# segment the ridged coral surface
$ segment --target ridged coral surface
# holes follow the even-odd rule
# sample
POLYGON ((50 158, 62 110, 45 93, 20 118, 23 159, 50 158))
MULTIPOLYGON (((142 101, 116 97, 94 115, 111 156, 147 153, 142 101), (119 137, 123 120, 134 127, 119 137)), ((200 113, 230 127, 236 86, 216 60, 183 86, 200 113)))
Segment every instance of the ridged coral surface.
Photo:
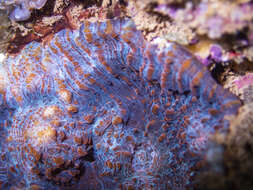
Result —
POLYGON ((18 55, 10 56, 0 68, 0 89, 1 95, 0 104, 1 146, 0 177, 2 189, 18 188, 51 189, 184 189, 191 185, 191 178, 203 157, 210 135, 218 131, 226 131, 230 123, 223 117, 236 113, 241 101, 225 90, 213 80, 206 68, 180 46, 170 43, 165 47, 159 48, 146 42, 130 20, 111 20, 106 22, 96 23, 85 22, 78 30, 63 29, 45 43, 31 42, 18 55))

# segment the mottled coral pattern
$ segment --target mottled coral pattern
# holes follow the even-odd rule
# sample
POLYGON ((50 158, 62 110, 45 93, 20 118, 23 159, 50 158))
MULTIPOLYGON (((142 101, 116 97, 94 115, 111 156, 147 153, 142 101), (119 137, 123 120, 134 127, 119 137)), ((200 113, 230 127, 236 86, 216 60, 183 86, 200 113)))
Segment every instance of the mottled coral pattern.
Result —
POLYGON ((188 52, 178 45, 170 43, 162 49, 145 41, 140 33, 130 20, 110 20, 105 22, 97 23, 86 22, 77 30, 63 29, 45 43, 31 42, 20 53, 7 59, 6 63, 0 66, 0 101, 1 148, 0 171, 1 189, 155 189, 168 189, 183 190, 191 186, 191 178, 199 164, 204 157, 204 152, 211 134, 224 131, 228 128, 229 122, 225 119, 226 115, 235 114, 241 102, 234 96, 225 90, 213 80, 207 69, 188 52))

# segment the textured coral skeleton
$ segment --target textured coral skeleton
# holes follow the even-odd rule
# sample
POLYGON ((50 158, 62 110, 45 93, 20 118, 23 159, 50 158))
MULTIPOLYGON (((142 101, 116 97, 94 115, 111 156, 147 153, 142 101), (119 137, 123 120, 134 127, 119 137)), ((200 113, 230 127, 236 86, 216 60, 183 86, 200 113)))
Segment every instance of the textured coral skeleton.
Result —
POLYGON ((204 158, 204 154, 210 136, 216 132, 224 132, 228 129, 229 123, 225 116, 236 114, 241 102, 233 95, 224 89, 213 80, 207 69, 188 52, 180 46, 170 42, 162 49, 145 41, 142 36, 141 32, 137 31, 131 20, 109 20, 105 22, 95 23, 86 22, 77 30, 64 29, 56 34, 43 43, 31 42, 17 55, 9 57, 4 64, 0 64, 0 101, 1 150, 0 169, 1 188, 62 189, 109 189, 113 188, 124 189, 185 189, 191 186, 191 178, 204 158))

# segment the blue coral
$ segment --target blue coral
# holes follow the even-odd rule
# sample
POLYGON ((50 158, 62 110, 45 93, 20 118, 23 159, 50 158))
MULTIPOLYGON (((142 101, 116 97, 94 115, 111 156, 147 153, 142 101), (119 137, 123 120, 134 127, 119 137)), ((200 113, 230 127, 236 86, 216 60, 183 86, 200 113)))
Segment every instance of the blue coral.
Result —
POLYGON ((1 111, 0 115, 2 128, 0 168, 2 187, 7 189, 12 186, 20 188, 62 189, 64 185, 74 189, 81 188, 92 189, 185 189, 192 183, 190 178, 194 175, 194 171, 203 158, 210 135, 218 131, 226 131, 229 123, 224 116, 236 113, 241 101, 225 90, 213 80, 207 69, 188 52, 178 45, 170 43, 162 50, 144 40, 142 34, 138 31, 130 20, 111 20, 106 22, 96 23, 85 22, 78 30, 64 29, 56 34, 45 44, 34 42, 27 45, 18 55, 9 57, 5 64, 1 65, 1 75, 2 81, 0 90, 2 97, 1 111))

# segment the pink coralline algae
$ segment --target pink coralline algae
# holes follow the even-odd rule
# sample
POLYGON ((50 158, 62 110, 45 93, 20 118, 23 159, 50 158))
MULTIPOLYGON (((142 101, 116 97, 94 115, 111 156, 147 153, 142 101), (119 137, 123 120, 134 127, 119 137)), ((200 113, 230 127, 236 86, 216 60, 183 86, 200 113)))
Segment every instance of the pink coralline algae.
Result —
POLYGON ((31 14, 31 10, 34 9, 39 9, 43 7, 47 1, 48 0, 0 0, 0 8, 12 10, 10 16, 11 20, 17 21, 21 21, 25 20, 29 18, 31 14))
POLYGON ((176 7, 172 5, 168 5, 165 3, 161 3, 156 9, 157 11, 169 16, 176 21, 184 24, 193 29, 197 34, 202 35, 206 35, 212 39, 216 39, 220 38, 223 34, 235 34, 239 31, 248 26, 252 21, 253 17, 252 13, 253 7, 252 1, 237 2, 235 1, 225 1, 214 0, 210 1, 188 1, 183 8, 176 7))
POLYGON ((246 74, 246 75, 239 78, 238 80, 234 81, 235 84, 238 89, 245 88, 243 87, 253 85, 253 74, 251 73, 250 73, 246 74))
POLYGON ((177 190, 190 189, 192 185, 192 179, 203 160, 210 135, 216 132, 226 132, 230 122, 225 119, 225 115, 235 115, 240 105, 240 101, 214 81, 206 68, 189 53, 181 47, 173 43, 169 43, 162 49, 145 41, 140 31, 137 31, 131 20, 110 20, 99 23, 86 22, 77 30, 64 29, 56 34, 45 43, 31 42, 17 55, 9 57, 4 64, 0 65, 0 99, 1 152, 0 163, 0 173, 1 189, 157 189, 173 189, 177 190))

